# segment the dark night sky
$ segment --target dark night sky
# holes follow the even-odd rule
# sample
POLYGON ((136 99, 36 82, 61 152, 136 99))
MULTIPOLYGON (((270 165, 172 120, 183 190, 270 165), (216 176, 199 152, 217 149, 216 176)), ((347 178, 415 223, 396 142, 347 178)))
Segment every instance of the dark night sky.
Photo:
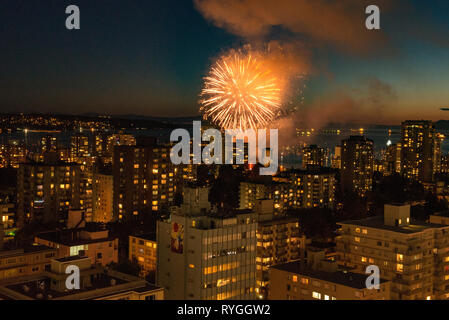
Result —
POLYGON ((222 47, 231 45, 237 40, 225 32, 208 24, 194 8, 191 2, 170 0, 156 1, 78 0, 74 1, 52 0, 7 0, 0 3, 0 26, 1 50, 0 107, 2 111, 21 110, 27 111, 86 112, 131 113, 174 116, 195 113, 198 92, 201 86, 201 78, 208 67, 211 58, 219 53, 222 47), (81 12, 81 30, 71 31, 65 29, 65 7, 70 4, 77 4, 81 12))
MULTIPOLYGON (((95 112, 118 114, 132 113, 155 116, 182 116, 196 114, 197 104, 202 78, 211 62, 222 50, 241 45, 244 39, 215 26, 201 15, 190 0, 166 0, 162 1, 138 0, 1 0, 0 7, 0 111, 64 112, 71 113, 95 112), (65 30, 65 7, 71 4, 79 5, 81 12, 81 31, 65 30)), ((382 15, 382 21, 398 53, 380 57, 356 57, 342 53, 330 46, 315 49, 316 55, 327 68, 326 72, 312 75, 307 83, 306 102, 313 105, 324 96, 330 96, 343 88, 356 95, 362 79, 375 79, 390 89, 394 98, 387 102, 388 116, 400 118, 410 115, 435 119, 442 117, 437 108, 449 105, 449 45, 446 37, 449 30, 449 1, 419 1, 407 1, 412 10, 404 17, 382 15), (410 37, 403 35, 404 27, 394 29, 404 23, 423 24, 423 36, 410 37), (443 43, 428 40, 430 35, 443 33, 443 43)))

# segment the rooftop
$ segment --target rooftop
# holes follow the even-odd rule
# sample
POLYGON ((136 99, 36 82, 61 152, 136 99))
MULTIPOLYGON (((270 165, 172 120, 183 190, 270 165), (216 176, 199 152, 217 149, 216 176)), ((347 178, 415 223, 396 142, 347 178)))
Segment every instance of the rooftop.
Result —
POLYGON ((156 233, 154 232, 152 233, 135 234, 134 234, 130 236, 143 239, 151 241, 156 241, 156 233))
POLYGON ((109 241, 113 241, 117 237, 110 236, 108 231, 106 237, 95 237, 92 239, 82 237, 81 233, 84 231, 90 233, 103 232, 108 230, 93 229, 91 228, 80 228, 76 229, 71 229, 55 231, 47 232, 39 234, 35 237, 49 241, 67 246, 72 246, 93 243, 109 241))
MULTIPOLYGON (((304 264, 299 261, 292 262, 280 265, 272 266, 271 269, 275 269, 301 275, 308 277, 317 279, 357 289, 366 289, 366 275, 349 272, 340 271, 334 272, 330 272, 313 270, 308 268, 304 267, 304 264)), ((379 282, 384 283, 388 281, 382 278, 379 282)))
POLYGON ((19 256, 21 255, 34 253, 44 251, 55 250, 51 248, 43 245, 35 245, 33 246, 29 246, 22 248, 14 250, 8 250, 0 251, 0 258, 5 257, 19 256))
POLYGON ((348 225, 353 225, 372 228, 401 233, 408 234, 418 233, 431 228, 438 228, 447 227, 449 226, 438 224, 428 223, 412 219, 410 221, 410 225, 396 226, 389 226, 384 224, 384 216, 375 216, 377 217, 365 218, 367 219, 353 220, 340 222, 337 224, 348 225))
POLYGON ((82 259, 89 259, 90 261, 90 258, 86 257, 81 257, 83 256, 75 255, 77 256, 72 256, 60 258, 54 259, 55 260, 62 263, 67 262, 74 261, 82 259))
POLYGON ((36 276, 25 280, 21 280, 0 286, 0 299, 19 299, 23 300, 24 298, 40 300, 67 299, 71 299, 72 294, 77 299, 91 299, 99 297, 106 297, 132 291, 140 293, 162 289, 141 279, 110 270, 91 275, 90 278, 92 282, 88 287, 82 287, 81 289, 69 291, 59 291, 51 289, 51 278, 46 276, 36 276))

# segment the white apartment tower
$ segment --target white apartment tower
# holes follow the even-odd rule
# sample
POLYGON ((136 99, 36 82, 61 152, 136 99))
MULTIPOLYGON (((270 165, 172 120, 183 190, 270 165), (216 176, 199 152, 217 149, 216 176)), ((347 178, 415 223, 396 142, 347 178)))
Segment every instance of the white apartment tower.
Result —
POLYGON ((166 299, 177 300, 212 300, 235 299, 254 299, 256 282, 256 240, 257 218, 255 214, 247 211, 238 211, 225 215, 221 215, 205 210, 198 210, 198 205, 204 201, 196 202, 193 206, 188 204, 189 199, 198 199, 189 192, 191 196, 185 197, 182 213, 172 214, 169 219, 157 222, 157 237, 158 249, 156 282, 166 289, 166 299), (196 213, 186 212, 185 208, 195 207, 196 213))

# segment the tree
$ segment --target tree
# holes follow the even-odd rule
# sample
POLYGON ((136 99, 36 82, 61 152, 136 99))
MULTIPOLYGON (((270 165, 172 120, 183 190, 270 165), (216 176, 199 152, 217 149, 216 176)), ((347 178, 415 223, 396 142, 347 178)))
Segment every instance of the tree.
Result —
POLYGON ((224 165, 220 167, 219 174, 217 178, 213 183, 209 195, 209 200, 211 204, 217 207, 219 211, 223 211, 225 212, 239 207, 239 191, 240 183, 243 179, 243 175, 240 169, 235 169, 230 165, 224 165))
POLYGON ((133 258, 131 261, 127 259, 122 261, 122 262, 117 263, 113 263, 113 262, 108 265, 108 267, 114 270, 127 274, 137 276, 141 276, 142 268, 140 264, 138 262, 136 258, 133 258))
POLYGON ((326 240, 335 236, 335 232, 337 228, 336 221, 334 215, 330 209, 316 207, 318 208, 304 209, 291 209, 288 211, 288 215, 298 217, 300 225, 302 230, 305 234, 307 238, 315 239, 326 240))

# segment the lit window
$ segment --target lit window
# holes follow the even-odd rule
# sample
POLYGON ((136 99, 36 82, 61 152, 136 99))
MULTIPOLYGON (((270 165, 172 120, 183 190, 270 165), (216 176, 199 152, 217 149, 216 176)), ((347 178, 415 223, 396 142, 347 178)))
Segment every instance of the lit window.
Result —
POLYGON ((315 292, 313 292, 312 295, 313 298, 317 299, 321 299, 321 293, 315 292))

